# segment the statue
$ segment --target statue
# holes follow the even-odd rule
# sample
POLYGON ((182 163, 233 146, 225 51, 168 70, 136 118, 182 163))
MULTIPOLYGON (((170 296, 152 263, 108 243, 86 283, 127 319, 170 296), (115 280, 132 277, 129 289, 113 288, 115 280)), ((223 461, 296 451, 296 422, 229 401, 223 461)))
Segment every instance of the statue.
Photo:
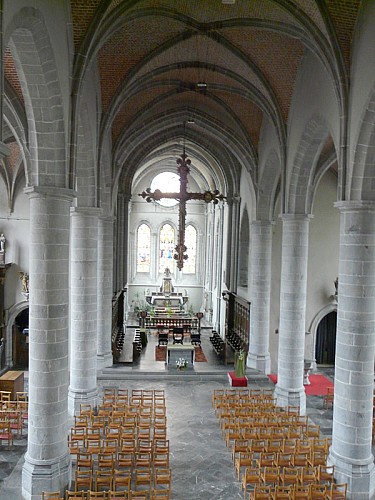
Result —
POLYGON ((338 276, 334 282, 335 290, 335 294, 337 297, 338 293, 338 276))
POLYGON ((29 293, 29 276, 27 273, 23 272, 19 272, 20 279, 22 283, 22 292, 25 293, 29 293))
POLYGON ((6 239, 3 233, 0 236, 0 252, 5 252, 5 245, 6 239))

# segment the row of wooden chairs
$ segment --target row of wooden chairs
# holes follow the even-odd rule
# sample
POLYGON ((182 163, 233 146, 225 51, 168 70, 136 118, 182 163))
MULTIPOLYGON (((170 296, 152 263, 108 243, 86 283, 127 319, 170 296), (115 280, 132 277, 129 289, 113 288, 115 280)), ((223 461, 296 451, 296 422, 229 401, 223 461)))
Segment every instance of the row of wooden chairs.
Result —
POLYGON ((60 496, 60 492, 42 492, 42 500, 116 500, 129 500, 133 499, 142 500, 170 500, 170 490, 165 488, 163 489, 157 489, 153 488, 149 491, 145 490, 136 491, 132 490, 128 491, 103 491, 105 492, 84 491, 76 492, 67 490, 65 493, 65 498, 60 496))
POLYGON ((90 490, 99 492, 111 490, 116 491, 130 491, 132 484, 135 486, 135 489, 147 487, 147 489, 165 487, 170 488, 172 472, 171 469, 163 469, 148 467, 137 468, 131 472, 121 470, 98 470, 93 473, 91 470, 82 470, 76 469, 75 474, 74 491, 86 491, 90 490))
POLYGON ((302 439, 294 438, 284 439, 280 438, 268 439, 235 439, 232 444, 232 458, 235 459, 237 453, 241 452, 267 453, 288 454, 293 454, 297 452, 308 452, 309 458, 314 460, 314 455, 320 453, 326 456, 328 455, 329 447, 331 442, 330 438, 314 438, 302 439))
POLYGON ((333 483, 328 486, 319 484, 299 485, 292 485, 286 486, 280 485, 272 486, 256 485, 253 491, 249 493, 247 498, 250 500, 334 500, 345 500, 346 498, 347 484, 337 484, 333 483))

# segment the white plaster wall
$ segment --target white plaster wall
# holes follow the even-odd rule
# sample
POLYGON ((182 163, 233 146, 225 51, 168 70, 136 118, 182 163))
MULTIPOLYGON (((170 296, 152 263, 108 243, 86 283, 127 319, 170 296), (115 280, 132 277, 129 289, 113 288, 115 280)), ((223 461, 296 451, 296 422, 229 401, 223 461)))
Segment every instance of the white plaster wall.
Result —
POLYGON ((288 153, 287 164, 287 182, 288 184, 292 165, 293 167, 298 151, 307 123, 312 119, 319 120, 325 124, 332 137, 337 151, 339 144, 339 131, 340 115, 334 90, 328 74, 315 55, 308 51, 306 51, 303 57, 298 73, 292 99, 290 112, 288 118, 288 134, 287 149, 288 153))
POLYGON ((0 178, 0 233, 4 234, 6 238, 6 262, 14 264, 6 271, 5 294, 5 310, 17 303, 25 299, 21 293, 22 287, 18 272, 28 272, 29 266, 28 243, 29 243, 29 198, 22 192, 25 185, 24 177, 19 183, 15 193, 14 211, 10 214, 7 205, 6 191, 2 178, 0 178))
MULTIPOLYGON (((306 322, 306 331, 317 313, 331 302, 331 296, 334 292, 334 281, 338 274, 339 230, 339 212, 332 206, 337 199, 337 178, 332 172, 327 172, 323 177, 317 189, 313 207, 314 218, 310 221, 309 236, 307 295, 306 322)), ((280 218, 277 218, 273 230, 272 269, 270 328, 270 343, 271 369, 274 374, 277 370, 278 336, 275 331, 279 326, 281 253, 282 224, 280 218)), ((305 359, 314 357, 313 335, 305 335, 305 359)), ((275 212, 279 212, 279 203, 275 212)))

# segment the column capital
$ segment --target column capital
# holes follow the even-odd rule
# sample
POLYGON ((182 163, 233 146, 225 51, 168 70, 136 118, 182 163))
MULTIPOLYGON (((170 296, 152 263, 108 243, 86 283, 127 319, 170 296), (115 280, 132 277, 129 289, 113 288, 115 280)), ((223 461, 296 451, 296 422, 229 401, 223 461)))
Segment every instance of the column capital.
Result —
POLYGON ((63 188, 52 186, 30 186, 24 189, 24 193, 30 197, 28 198, 48 198, 63 199, 71 201, 77 196, 77 192, 71 189, 63 188))
POLYGON ((283 213, 279 216, 283 222, 286 221, 308 221, 308 222, 315 217, 311 214, 299 214, 287 213, 283 213))
POLYGON ((71 207, 70 210, 70 215, 73 216, 84 216, 91 217, 93 216, 100 217, 102 210, 101 208, 93 207, 71 207))
POLYGON ((334 207, 338 209, 341 212, 348 212, 371 211, 375 211, 375 201, 367 200, 348 200, 346 201, 339 201, 334 203, 334 207))

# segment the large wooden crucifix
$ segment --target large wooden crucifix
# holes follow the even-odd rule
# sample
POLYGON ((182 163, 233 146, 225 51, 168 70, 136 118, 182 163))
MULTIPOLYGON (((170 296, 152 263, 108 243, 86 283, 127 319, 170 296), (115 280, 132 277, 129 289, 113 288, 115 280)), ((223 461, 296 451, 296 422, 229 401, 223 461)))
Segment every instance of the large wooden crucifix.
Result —
POLYGON ((151 202, 153 200, 158 201, 163 198, 176 199, 179 203, 179 223, 178 242, 175 248, 174 258, 177 262, 177 266, 179 270, 182 270, 184 261, 189 256, 185 253, 187 249, 185 242, 186 212, 186 202, 190 200, 202 200, 208 203, 212 202, 216 204, 220 201, 222 201, 227 198, 217 190, 212 191, 206 191, 202 193, 192 193, 187 191, 187 187, 188 181, 187 177, 190 172, 189 166, 191 161, 184 152, 177 160, 178 167, 177 169, 180 179, 180 191, 178 192, 164 193, 157 189, 152 193, 150 188, 148 188, 140 194, 147 202, 151 202))

